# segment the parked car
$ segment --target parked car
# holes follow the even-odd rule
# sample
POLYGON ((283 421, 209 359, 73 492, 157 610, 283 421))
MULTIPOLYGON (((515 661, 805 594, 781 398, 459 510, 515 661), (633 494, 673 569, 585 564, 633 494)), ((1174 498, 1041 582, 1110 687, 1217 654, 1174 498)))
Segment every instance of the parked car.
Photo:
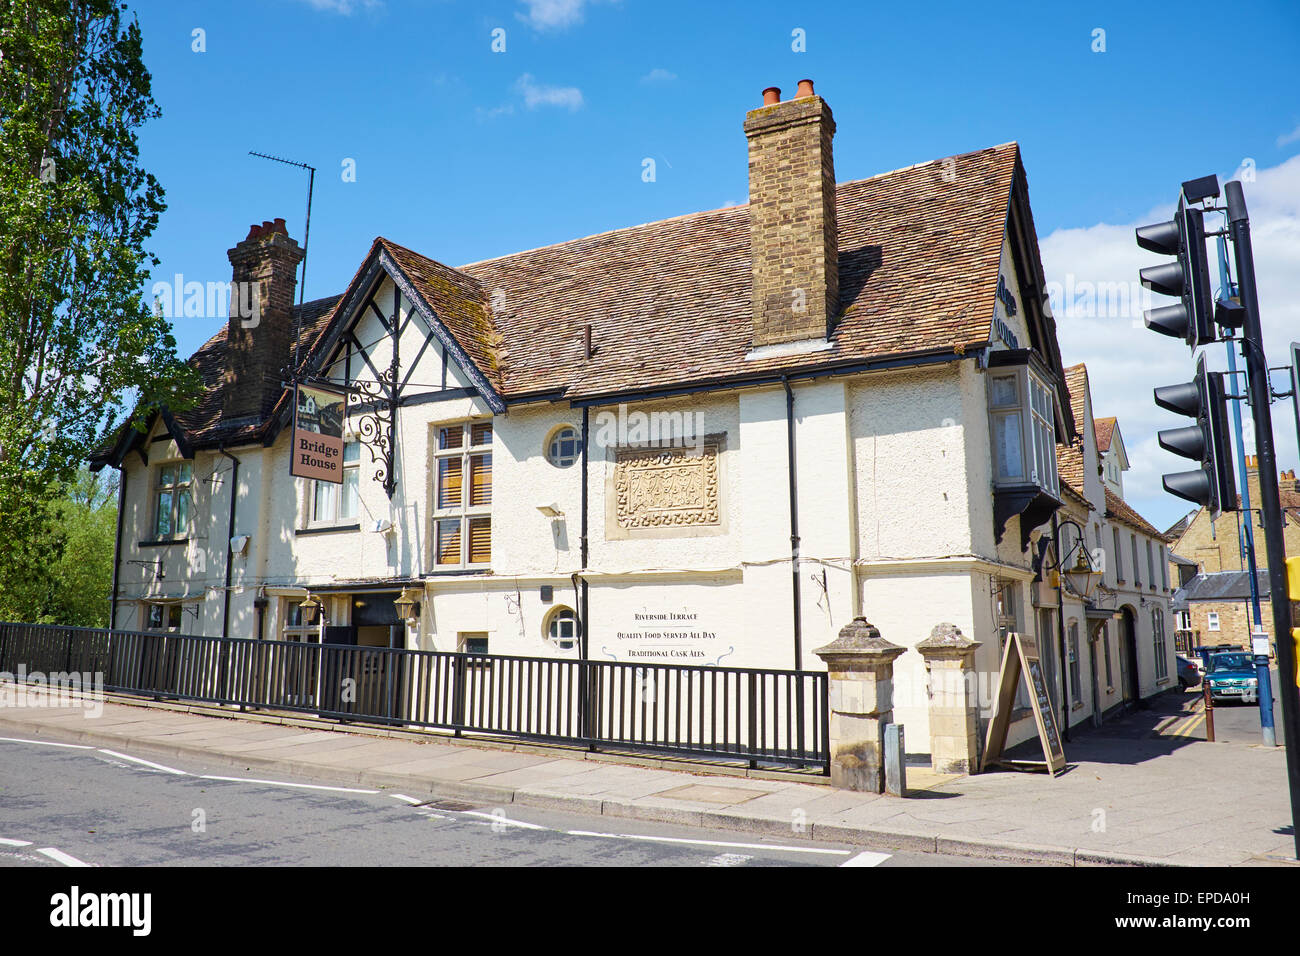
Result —
POLYGON ((1232 700, 1253 703, 1258 701, 1258 684, 1253 656, 1242 651, 1212 654, 1206 678, 1212 699, 1215 703, 1232 700))
POLYGON ((1235 644, 1222 643, 1213 645, 1199 645, 1193 648, 1191 658, 1197 665, 1203 677, 1207 672, 1210 659, 1214 654, 1224 652, 1240 652, 1245 650, 1240 646, 1235 644))
POLYGON ((1203 676, 1198 662, 1180 653, 1177 657, 1177 670, 1179 685, 1184 691, 1200 684, 1203 676))

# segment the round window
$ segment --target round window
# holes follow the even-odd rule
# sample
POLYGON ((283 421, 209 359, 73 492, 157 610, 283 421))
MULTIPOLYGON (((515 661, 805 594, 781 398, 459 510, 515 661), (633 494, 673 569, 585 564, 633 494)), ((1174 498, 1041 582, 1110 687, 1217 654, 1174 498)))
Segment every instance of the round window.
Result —
POLYGON ((547 460, 556 467, 566 468, 574 464, 578 459, 581 453, 581 442, 577 431, 572 427, 566 425, 553 432, 547 442, 546 451, 547 460))
POLYGON ((545 624, 545 632, 547 639, 562 649, 572 649, 577 645, 578 633, 578 625, 575 613, 571 608, 563 607, 557 607, 548 614, 545 624))

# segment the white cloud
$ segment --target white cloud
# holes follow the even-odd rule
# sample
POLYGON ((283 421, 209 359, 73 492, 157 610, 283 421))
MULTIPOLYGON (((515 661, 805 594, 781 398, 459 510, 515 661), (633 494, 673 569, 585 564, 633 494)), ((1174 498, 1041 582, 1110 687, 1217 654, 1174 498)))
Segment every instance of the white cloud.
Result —
POLYGON ((582 22, 584 18, 584 9, 588 0, 522 0, 523 5, 527 8, 526 14, 518 14, 519 18, 540 31, 560 30, 582 22))
POLYGON ((653 84, 668 83, 677 79, 677 75, 665 69, 656 67, 640 78, 641 84, 653 84))
MULTIPOLYGON (((1195 362, 1184 344, 1144 328, 1141 309, 1172 302, 1137 288, 1138 269, 1164 260, 1135 246, 1133 227, 1170 218, 1173 204, 1155 209, 1134 223, 1057 230, 1040 241, 1065 366, 1087 362, 1096 417, 1118 416, 1133 467, 1124 477, 1126 499, 1162 530, 1193 506, 1164 492, 1160 475, 1190 468, 1192 464, 1157 447, 1156 430, 1187 423, 1153 405, 1152 388, 1191 379, 1195 362)), ((1243 183, 1251 224, 1266 352, 1273 367, 1289 363, 1289 341, 1300 338, 1300 297, 1295 296, 1294 277, 1300 274, 1300 155, 1276 167, 1255 170, 1255 180, 1243 183)), ((1290 400, 1272 405, 1279 468, 1294 468, 1300 455, 1290 400)), ((1218 343, 1205 350, 1210 369, 1226 369, 1226 347, 1218 343)), ((1214 243, 1209 244, 1213 287, 1219 286, 1214 243)), ((1220 214, 1207 215, 1207 229, 1218 229, 1222 222, 1220 214)), ((1273 377, 1279 390, 1286 385, 1282 372, 1273 377)), ((1251 429, 1247 426, 1247 451, 1252 450, 1251 429)), ((1243 418, 1249 422, 1249 408, 1242 407, 1243 418)))
POLYGON ((360 9, 370 10, 382 7, 382 0, 298 0, 317 10, 348 16, 360 9))
POLYGON ((1300 141, 1300 126, 1297 126, 1294 130, 1289 133, 1278 137, 1276 144, 1279 148, 1294 142, 1300 141))
POLYGON ((522 74, 515 84, 515 89, 523 96, 525 107, 530 110, 545 106, 556 106, 574 110, 581 108, 584 102, 581 90, 576 87, 567 87, 551 86, 537 83, 531 74, 522 74))

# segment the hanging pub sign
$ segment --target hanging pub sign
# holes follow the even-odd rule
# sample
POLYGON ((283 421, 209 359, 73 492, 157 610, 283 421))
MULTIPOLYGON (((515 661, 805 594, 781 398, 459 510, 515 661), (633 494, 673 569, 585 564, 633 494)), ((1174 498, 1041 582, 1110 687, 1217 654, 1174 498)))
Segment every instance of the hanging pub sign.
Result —
POLYGON ((1065 767, 1065 759, 1036 643, 1032 638, 1013 632, 1008 635, 1002 659, 995 712, 989 726, 980 771, 993 764, 1013 769, 1028 769, 1045 770, 1054 774, 1065 767), (1044 756, 1043 760, 1008 759, 1002 756, 1022 675, 1030 698, 1029 708, 1035 721, 1044 756))
POLYGON ((346 401, 346 393, 314 385, 300 384, 295 387, 293 446, 290 471, 294 476, 342 484, 343 476, 343 429, 346 401))

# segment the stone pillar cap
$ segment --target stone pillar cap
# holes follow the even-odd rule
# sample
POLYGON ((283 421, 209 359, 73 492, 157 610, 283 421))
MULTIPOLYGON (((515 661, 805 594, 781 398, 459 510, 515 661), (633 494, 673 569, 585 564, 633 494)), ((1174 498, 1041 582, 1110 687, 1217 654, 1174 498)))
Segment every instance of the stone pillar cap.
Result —
POLYGON ((836 639, 829 644, 814 650, 815 654, 824 659, 833 656, 860 656, 887 660, 891 660, 905 652, 906 648, 893 644, 882 637, 878 628, 868 622, 865 617, 859 616, 841 629, 836 639))
POLYGON ((941 623, 933 629, 930 636, 916 645, 917 650, 922 653, 940 651, 956 651, 973 650, 982 644, 964 636, 958 627, 949 623, 941 623))

